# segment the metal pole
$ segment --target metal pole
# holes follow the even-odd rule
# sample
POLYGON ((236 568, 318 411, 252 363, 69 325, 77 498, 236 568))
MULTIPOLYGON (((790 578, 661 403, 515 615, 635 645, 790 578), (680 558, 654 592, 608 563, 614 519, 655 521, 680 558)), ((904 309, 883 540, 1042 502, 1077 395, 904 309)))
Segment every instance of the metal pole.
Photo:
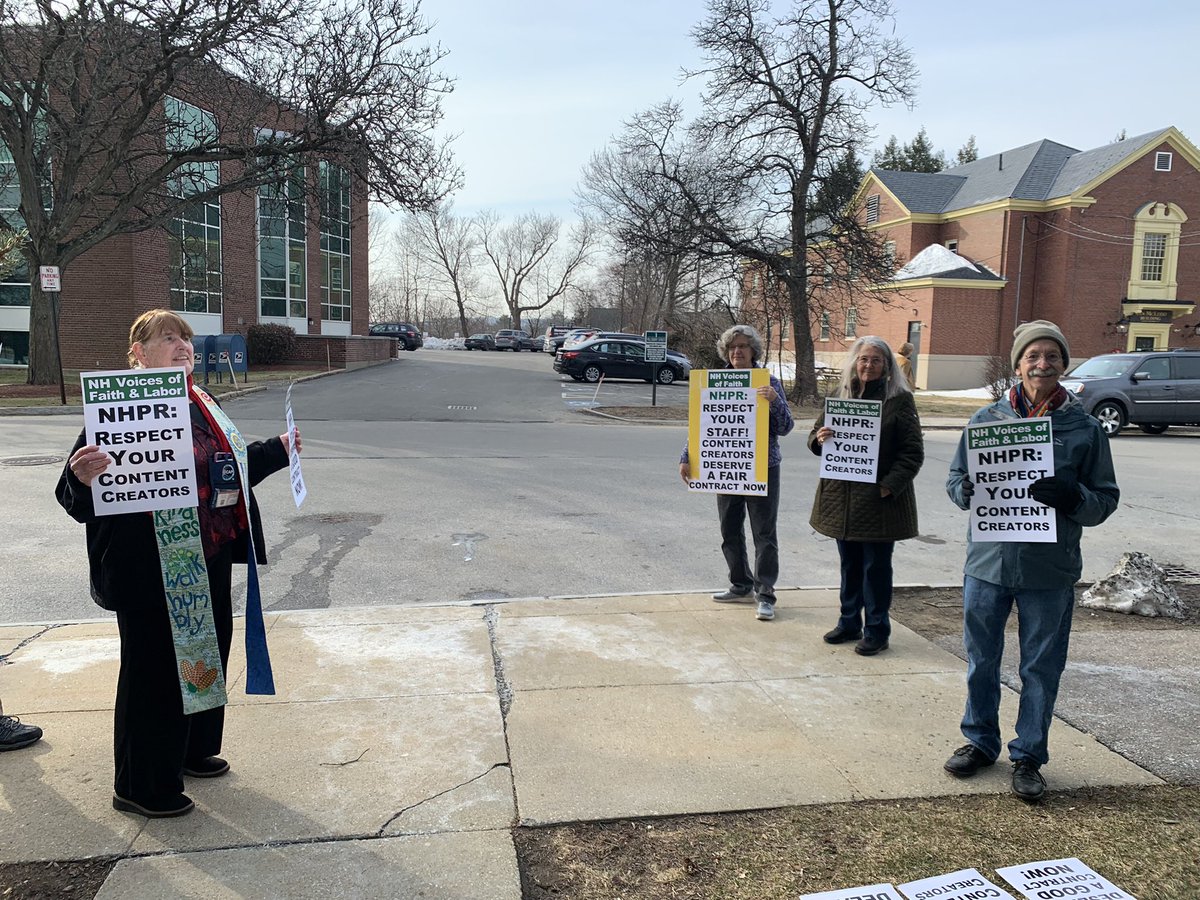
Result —
POLYGON ((60 292, 50 292, 50 303, 59 378, 60 396, 61 405, 67 405, 61 353, 61 345, 59 331, 59 302, 60 292))
POLYGON ((657 388, 658 380, 659 363, 655 362, 652 366, 652 407, 656 405, 657 388))

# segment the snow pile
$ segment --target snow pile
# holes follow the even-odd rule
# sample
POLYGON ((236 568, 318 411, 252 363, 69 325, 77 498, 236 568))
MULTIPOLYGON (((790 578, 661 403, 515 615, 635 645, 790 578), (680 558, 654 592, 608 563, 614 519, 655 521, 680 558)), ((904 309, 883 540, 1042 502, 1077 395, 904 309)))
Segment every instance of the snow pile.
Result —
POLYGON ((428 336, 424 338, 423 349, 442 350, 460 350, 464 349, 464 339, 460 337, 450 339, 428 336))
POLYGON ((1166 582, 1166 576, 1162 568, 1146 553, 1132 552, 1123 555, 1110 575, 1090 587, 1083 595, 1080 606, 1151 617, 1163 616, 1182 619, 1185 614, 1184 605, 1174 588, 1166 582))
POLYGON ((915 256, 896 273, 894 280, 899 281, 936 275, 966 268, 979 273, 980 269, 965 258, 939 244, 932 244, 915 256))

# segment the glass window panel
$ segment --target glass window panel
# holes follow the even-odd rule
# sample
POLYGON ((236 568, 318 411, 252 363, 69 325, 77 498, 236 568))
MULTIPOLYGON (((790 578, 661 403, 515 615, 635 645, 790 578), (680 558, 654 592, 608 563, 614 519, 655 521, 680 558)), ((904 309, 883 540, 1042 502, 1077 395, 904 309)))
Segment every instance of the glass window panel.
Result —
POLYGON ((261 302, 261 313, 263 316, 284 317, 286 308, 286 300, 279 298, 271 298, 264 296, 261 302))
POLYGON ((30 288, 28 284, 9 284, 0 284, 0 306, 30 306, 30 288))

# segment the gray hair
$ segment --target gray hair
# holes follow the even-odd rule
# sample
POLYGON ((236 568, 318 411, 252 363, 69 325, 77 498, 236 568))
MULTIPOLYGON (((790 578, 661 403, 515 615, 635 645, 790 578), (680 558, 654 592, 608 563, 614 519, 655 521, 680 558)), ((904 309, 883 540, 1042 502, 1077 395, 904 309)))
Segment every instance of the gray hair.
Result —
POLYGON ((869 347, 878 350, 884 358, 886 370, 883 376, 885 383, 885 400, 889 400, 900 394, 910 392, 907 380, 898 369, 892 350, 885 340, 873 335, 868 335, 857 339, 850 349, 842 371, 842 376, 835 396, 842 398, 856 398, 861 396, 863 385, 857 376, 856 362, 863 349, 869 347))
POLYGON ((752 355, 751 367, 757 367, 762 359, 764 352, 762 341, 756 329, 749 325, 739 324, 731 327, 721 334, 716 343, 716 350, 721 360, 728 363, 728 347, 738 335, 746 338, 750 344, 752 355))

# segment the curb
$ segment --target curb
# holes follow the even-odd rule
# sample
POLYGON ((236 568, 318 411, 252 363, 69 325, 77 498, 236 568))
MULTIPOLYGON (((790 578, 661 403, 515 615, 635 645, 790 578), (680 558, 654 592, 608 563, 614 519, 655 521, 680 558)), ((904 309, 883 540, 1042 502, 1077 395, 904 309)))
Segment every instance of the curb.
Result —
MULTIPOLYGON (((221 400, 235 399, 263 391, 275 386, 301 383, 345 373, 352 370, 340 369, 333 369, 328 371, 309 375, 289 381, 282 381, 248 387, 242 390, 232 391, 223 394, 216 399, 221 400)), ((34 407, 0 407, 0 416, 42 416, 83 414, 83 406, 54 406, 34 407)))

